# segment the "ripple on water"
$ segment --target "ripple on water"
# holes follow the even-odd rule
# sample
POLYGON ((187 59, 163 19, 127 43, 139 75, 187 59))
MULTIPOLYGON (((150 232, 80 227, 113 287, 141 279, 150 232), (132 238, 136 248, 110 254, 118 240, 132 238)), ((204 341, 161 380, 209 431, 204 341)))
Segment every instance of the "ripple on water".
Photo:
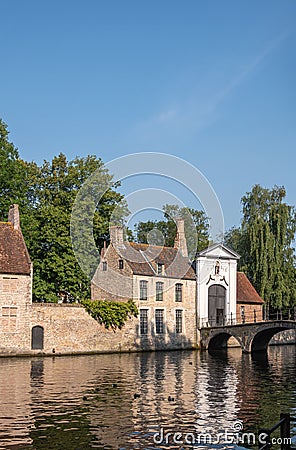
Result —
MULTIPOLYGON (((190 434, 195 437, 201 433, 209 433, 214 437, 226 430, 230 430, 237 419, 241 420, 245 430, 254 431, 259 426, 269 426, 277 421, 282 410, 296 414, 295 357, 295 346, 271 348, 268 359, 241 354, 234 349, 225 354, 212 355, 198 352, 166 352, 118 355, 102 355, 33 359, 6 358, 0 360, 1 401, 0 408, 0 444, 6 448, 41 449, 71 449, 86 448, 135 449, 182 448, 172 442, 173 433, 179 433, 183 439, 190 434), (169 443, 157 443, 156 433, 162 433, 169 443)), ((230 448, 220 443, 215 446, 203 445, 197 448, 230 448)))

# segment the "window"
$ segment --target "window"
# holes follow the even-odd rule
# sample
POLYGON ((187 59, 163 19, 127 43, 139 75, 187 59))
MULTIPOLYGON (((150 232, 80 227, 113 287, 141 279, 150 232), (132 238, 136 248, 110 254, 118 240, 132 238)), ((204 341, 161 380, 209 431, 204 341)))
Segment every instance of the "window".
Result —
POLYGON ((183 311, 181 310, 177 310, 175 311, 176 327, 176 333, 182 333, 182 317, 183 311))
POLYGON ((107 262, 104 261, 102 264, 102 269, 103 271, 107 271, 107 262))
POLYGON ((16 317, 17 315, 17 307, 11 306, 3 306, 2 309, 2 317, 16 317))
POLYGON ((241 317, 244 317, 245 315, 245 307, 243 306, 240 307, 241 311, 241 317))
POLYGON ((147 300, 147 290, 148 282, 144 280, 141 280, 140 283, 140 300, 147 300))
POLYGON ((163 283, 161 282, 156 282, 156 301, 163 301, 163 283))
POLYGON ((178 302, 182 302, 182 285, 181 283, 177 283, 175 286, 175 301, 178 302))
POLYGON ((162 309, 156 309, 155 312, 155 330, 156 334, 163 334, 164 332, 164 310, 162 309))
POLYGON ((148 309, 140 309, 140 334, 143 335, 147 335, 148 333, 148 309))
POLYGON ((119 269, 123 269, 124 267, 124 261, 121 259, 120 258, 118 264, 119 262, 119 269))
POLYGON ((163 273, 163 264, 161 263, 157 263, 157 273, 158 275, 162 275, 163 273))

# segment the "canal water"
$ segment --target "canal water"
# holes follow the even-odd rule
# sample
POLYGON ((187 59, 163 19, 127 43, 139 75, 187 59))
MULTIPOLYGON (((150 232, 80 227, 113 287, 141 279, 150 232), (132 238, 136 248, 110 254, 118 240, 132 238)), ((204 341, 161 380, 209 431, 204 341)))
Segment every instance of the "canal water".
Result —
POLYGON ((296 416, 296 346, 270 347, 267 355, 242 355, 239 349, 231 349, 226 353, 209 354, 205 352, 192 351, 78 356, 37 358, 0 358, 0 449, 115 449, 163 449, 256 448, 258 444, 252 441, 252 435, 257 433, 258 427, 268 427, 278 421, 281 412, 289 412, 296 416), (241 440, 235 440, 239 435, 241 440))

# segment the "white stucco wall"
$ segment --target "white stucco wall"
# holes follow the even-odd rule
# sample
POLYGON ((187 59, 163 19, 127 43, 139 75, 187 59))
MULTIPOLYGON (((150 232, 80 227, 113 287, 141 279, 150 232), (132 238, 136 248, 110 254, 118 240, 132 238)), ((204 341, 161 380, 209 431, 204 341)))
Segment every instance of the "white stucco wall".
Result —
POLYGON ((196 271, 197 275, 197 314, 199 326, 207 326, 209 318, 208 303, 208 293, 209 287, 215 284, 223 286, 226 290, 226 304, 225 315, 229 324, 231 320, 235 323, 236 316, 237 275, 237 259, 230 254, 228 254, 222 247, 213 251, 209 251, 206 255, 200 256, 197 259, 196 271), (218 260, 219 262, 219 274, 215 274, 215 266, 218 260))

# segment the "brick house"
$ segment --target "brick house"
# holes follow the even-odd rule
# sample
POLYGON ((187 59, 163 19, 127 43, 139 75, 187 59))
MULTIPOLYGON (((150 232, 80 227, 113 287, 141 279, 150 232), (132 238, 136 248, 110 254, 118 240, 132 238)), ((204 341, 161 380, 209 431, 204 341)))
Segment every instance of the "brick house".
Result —
POLYGON ((183 222, 180 218, 177 222, 177 234, 173 248, 147 245, 124 241, 122 227, 111 227, 110 232, 111 243, 103 249, 99 266, 92 281, 91 289, 92 299, 101 299, 123 301, 133 298, 140 311, 139 326, 135 336, 146 336, 152 343, 155 338, 159 341, 172 340, 176 343, 176 338, 198 343, 198 336, 194 333, 199 327, 258 321, 262 320, 262 300, 244 273, 237 271, 237 262, 240 257, 232 250, 222 244, 214 244, 198 254, 194 270, 188 258, 186 241, 183 222))
POLYGON ((139 318, 135 337, 140 339, 140 345, 143 349, 148 348, 182 348, 195 346, 196 340, 196 279, 194 270, 188 257, 183 221, 179 219, 177 234, 174 247, 165 247, 127 242, 123 238, 123 231, 121 227, 110 227, 110 245, 102 251, 100 264, 93 278, 91 286, 91 296, 93 300, 100 299, 123 301, 133 298, 139 310, 139 318))
POLYGON ((237 319, 237 323, 242 322, 248 322, 261 321, 263 318, 263 308, 264 300, 260 297, 258 293, 247 277, 243 272, 237 272, 237 309, 236 313, 237 319))
POLYGON ((0 350, 4 348, 10 351, 17 351, 23 348, 30 348, 31 333, 30 330, 30 317, 32 301, 32 265, 22 233, 20 227, 20 223, 18 205, 12 205, 9 211, 8 222, 0 222, 0 350))

